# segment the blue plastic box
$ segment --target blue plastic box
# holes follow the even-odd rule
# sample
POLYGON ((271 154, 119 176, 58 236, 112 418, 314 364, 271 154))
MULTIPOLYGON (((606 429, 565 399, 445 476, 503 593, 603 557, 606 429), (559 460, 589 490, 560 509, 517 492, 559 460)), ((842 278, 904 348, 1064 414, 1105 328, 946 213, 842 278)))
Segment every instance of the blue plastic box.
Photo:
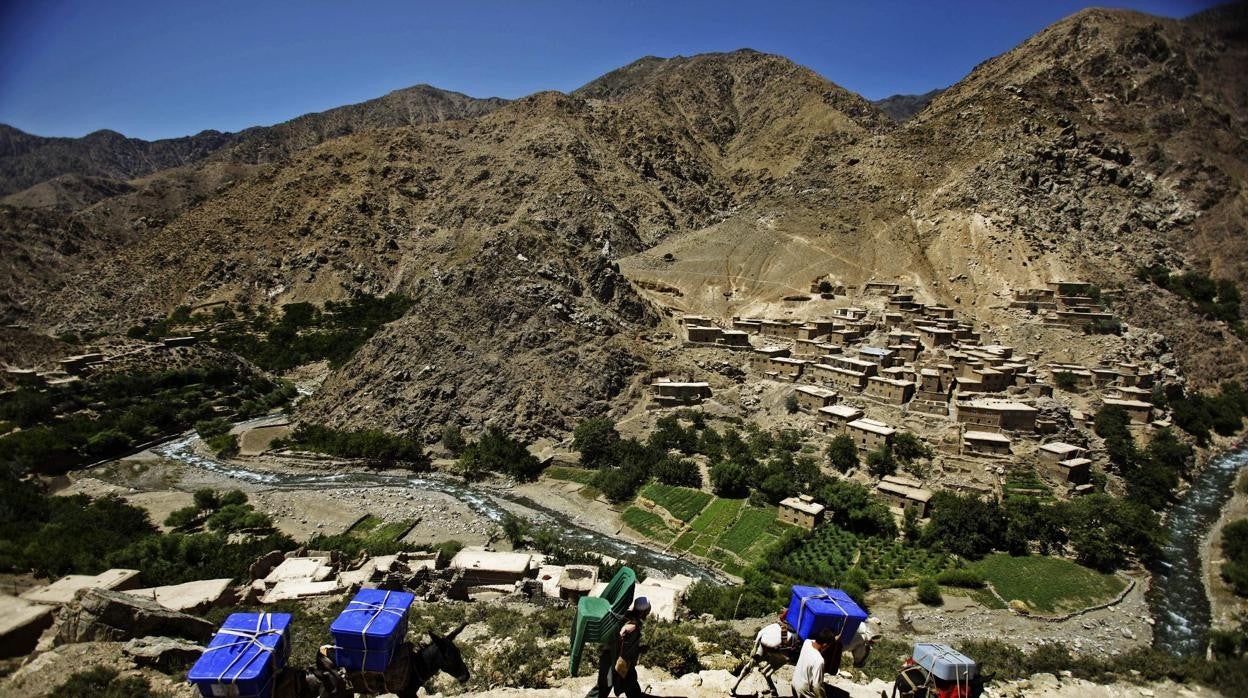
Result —
POLYGON ((404 640, 407 632, 409 609, 415 598, 412 593, 362 588, 329 628, 334 644, 334 664, 346 670, 383 672, 389 664, 395 651, 404 640))
POLYGON ((235 613, 228 617, 203 653, 190 670, 187 677, 206 698, 270 698, 278 672, 286 665, 291 647, 289 627, 292 615, 283 613, 235 613))
POLYGON ((794 628, 801 639, 805 640, 824 628, 831 628, 846 644, 850 641, 860 624, 866 620, 867 615, 843 590, 818 587, 800 586, 794 585, 792 589, 792 596, 784 618, 794 628))

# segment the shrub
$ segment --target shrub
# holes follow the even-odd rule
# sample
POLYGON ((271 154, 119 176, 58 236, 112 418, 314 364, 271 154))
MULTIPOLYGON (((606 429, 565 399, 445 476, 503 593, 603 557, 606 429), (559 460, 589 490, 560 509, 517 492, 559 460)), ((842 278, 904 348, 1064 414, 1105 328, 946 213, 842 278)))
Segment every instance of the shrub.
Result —
POLYGON ((461 454, 466 445, 461 429, 457 426, 449 425, 443 429, 441 440, 441 444, 448 452, 457 457, 461 454))
POLYGON ((955 568, 944 571, 934 579, 939 585, 951 587, 970 588, 983 588, 986 584, 983 575, 976 571, 964 568, 955 568))
POLYGON ((867 461, 867 466, 868 470, 874 477, 881 478, 885 476, 895 474, 897 469, 897 462, 888 446, 884 446, 868 454, 867 461))
POLYGON ((237 435, 228 433, 224 433, 206 440, 206 444, 218 457, 225 458, 236 456, 239 451, 239 443, 237 435))
POLYGON ((1078 390, 1079 381, 1075 375, 1066 371, 1056 372, 1053 375, 1055 386, 1060 389, 1067 392, 1074 392, 1078 390))
POLYGON ((943 600, 938 583, 933 577, 922 577, 919 581, 916 591, 917 599, 925 605, 934 606, 943 605, 943 600))
POLYGON ((687 636, 679 633, 669 624, 650 623, 644 628, 642 640, 648 645, 643 658, 647 666, 661 668, 678 677, 690 673, 700 671, 701 667, 696 648, 687 636))
POLYGON ((786 410, 789 414, 796 413, 800 407, 796 393, 790 393, 786 396, 784 405, 786 410))
POLYGON ((136 676, 120 677, 117 669, 103 666, 97 666, 71 675, 59 686, 53 690, 53 695, 63 698, 149 698, 153 696, 150 684, 146 678, 136 676))
POLYGON ((714 492, 721 497, 730 498, 742 498, 748 495, 749 491, 747 474, 744 468, 736 462, 730 461, 722 461, 711 468, 710 475, 714 492))

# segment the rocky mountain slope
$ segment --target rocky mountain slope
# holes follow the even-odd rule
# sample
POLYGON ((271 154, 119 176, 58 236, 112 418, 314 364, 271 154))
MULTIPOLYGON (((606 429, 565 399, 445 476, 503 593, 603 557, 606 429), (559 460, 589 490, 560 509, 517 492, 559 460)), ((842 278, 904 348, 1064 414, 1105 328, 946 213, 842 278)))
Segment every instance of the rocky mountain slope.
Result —
POLYGON ((908 120, 924 109, 934 98, 943 92, 947 88, 937 88, 922 94, 912 95, 897 94, 872 102, 875 106, 899 123, 908 120))
POLYGON ((0 123, 0 195, 12 194, 66 175, 89 179, 128 180, 147 176, 159 171, 191 164, 212 156, 232 161, 250 163, 275 161, 329 139, 367 130, 479 116, 499 107, 506 101, 498 98, 479 99, 422 84, 393 92, 377 99, 302 116, 273 126, 253 127, 235 134, 208 130, 192 136, 152 141, 126 137, 114 131, 99 130, 81 138, 50 138, 31 135, 0 123))
POLYGON ((994 309, 1013 288, 1041 285, 1052 278, 1085 278, 1108 288, 1122 288, 1131 300, 1119 309, 1129 320, 1167 334, 1188 371, 1208 382, 1244 373, 1245 345, 1218 324, 1201 320, 1132 278, 1136 268, 1154 263, 1200 270, 1242 282, 1247 272, 1243 233, 1246 117, 1242 72, 1231 67, 1246 62, 1242 7, 1214 22, 1202 17, 1177 22, 1125 11, 1088 10, 1057 23, 1006 54, 985 62, 898 129, 855 142, 840 152, 810 155, 770 194, 715 227, 688 232, 621 264, 629 278, 672 291, 655 299, 687 310, 724 316, 764 311, 823 273, 856 284, 873 278, 917 286, 927 298, 949 304, 993 327, 1020 321, 994 309))
MULTIPOLYGON (((1225 329, 1133 279, 1137 267, 1156 262, 1244 281, 1248 250, 1243 231, 1247 151, 1243 8, 1177 22, 1124 11, 1088 10, 1062 21, 974 71, 900 126, 869 102, 782 58, 748 51, 670 59, 644 58, 568 94, 540 93, 468 119, 370 129, 332 121, 287 133, 288 154, 260 164, 264 153, 286 152, 261 139, 236 159, 216 158, 128 183, 131 191, 99 200, 71 217, 88 231, 120 230, 90 268, 56 277, 55 268, 11 274, 10 285, 60 286, 56 293, 13 294, 38 327, 119 330, 183 304, 229 299, 254 305, 402 290, 418 301, 410 313, 374 336, 304 407, 304 417, 336 424, 411 429, 433 436, 445 423, 490 424, 529 434, 555 434, 613 403, 668 366, 647 344, 664 310, 730 315, 766 311, 822 274, 850 283, 894 279, 976 318, 991 330, 1021 321, 1001 307, 1010 290, 1061 278, 1084 278, 1121 291, 1126 319, 1166 334, 1185 369, 1205 383, 1248 371, 1245 346, 1225 329)), ((16 208, 8 215, 36 233, 48 221, 16 208)), ((412 111, 434 121, 453 112, 412 111)), ((9 244, 19 246, 38 236, 17 234, 9 244)))

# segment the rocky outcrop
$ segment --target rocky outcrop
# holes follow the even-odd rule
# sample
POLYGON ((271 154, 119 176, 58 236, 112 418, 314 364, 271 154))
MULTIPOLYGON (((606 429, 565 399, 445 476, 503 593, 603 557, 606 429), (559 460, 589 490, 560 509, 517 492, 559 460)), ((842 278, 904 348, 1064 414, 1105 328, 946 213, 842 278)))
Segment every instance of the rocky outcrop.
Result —
POLYGON ((169 610, 153 601, 139 598, 124 593, 101 589, 84 589, 76 594, 75 599, 61 610, 55 630, 55 645, 100 641, 117 641, 154 636, 186 639, 205 643, 215 631, 215 625, 197 617, 169 610))

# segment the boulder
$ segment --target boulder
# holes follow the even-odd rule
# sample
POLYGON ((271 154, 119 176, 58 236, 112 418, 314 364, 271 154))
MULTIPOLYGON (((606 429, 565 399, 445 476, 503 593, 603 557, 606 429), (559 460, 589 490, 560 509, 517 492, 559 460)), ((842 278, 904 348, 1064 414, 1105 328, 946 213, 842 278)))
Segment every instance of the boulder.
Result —
POLYGON ((150 636, 165 636, 205 642, 214 634, 215 627, 209 622, 194 616, 169 610, 152 600, 135 597, 124 593, 101 589, 85 589, 78 592, 73 600, 63 608, 58 619, 54 644, 59 645, 93 641, 119 641, 150 636))
POLYGON ((167 673, 171 671, 188 667, 197 660, 204 650, 202 646, 186 640, 166 637, 144 637, 128 641, 123 647, 123 652, 141 666, 150 666, 167 673))

